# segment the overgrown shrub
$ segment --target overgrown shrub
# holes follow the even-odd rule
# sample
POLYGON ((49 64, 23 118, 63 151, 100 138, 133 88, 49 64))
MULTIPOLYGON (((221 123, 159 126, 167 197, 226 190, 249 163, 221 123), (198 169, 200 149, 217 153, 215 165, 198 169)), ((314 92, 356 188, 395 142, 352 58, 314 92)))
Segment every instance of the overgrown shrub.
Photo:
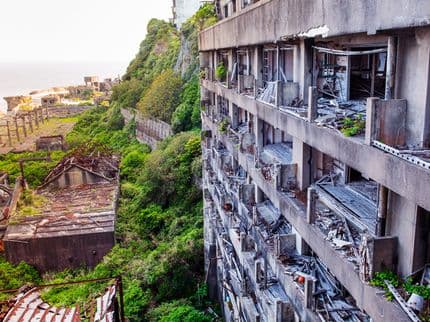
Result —
POLYGON ((143 97, 137 105, 138 109, 145 115, 151 117, 170 123, 172 115, 178 105, 181 92, 182 81, 178 75, 174 73, 174 71, 170 69, 165 71, 155 78, 155 79, 143 97))

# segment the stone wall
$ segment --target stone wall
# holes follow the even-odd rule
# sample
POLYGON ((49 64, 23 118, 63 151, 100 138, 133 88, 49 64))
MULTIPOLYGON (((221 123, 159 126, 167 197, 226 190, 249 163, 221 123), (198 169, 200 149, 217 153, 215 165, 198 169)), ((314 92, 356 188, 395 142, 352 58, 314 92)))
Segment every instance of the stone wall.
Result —
POLYGON ((121 112, 124 118, 126 123, 130 122, 134 118, 136 121, 136 136, 139 142, 150 145, 152 149, 156 148, 158 142, 169 136, 173 134, 172 129, 170 125, 162 121, 145 117, 141 115, 141 113, 137 111, 131 111, 127 109, 121 109, 121 112))

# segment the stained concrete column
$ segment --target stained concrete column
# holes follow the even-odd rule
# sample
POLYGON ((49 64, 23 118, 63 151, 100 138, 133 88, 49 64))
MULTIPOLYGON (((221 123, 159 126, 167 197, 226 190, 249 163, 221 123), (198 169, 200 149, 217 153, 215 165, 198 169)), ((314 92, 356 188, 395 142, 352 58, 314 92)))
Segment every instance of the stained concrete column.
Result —
POLYGON ((317 196, 318 196, 316 191, 314 187, 309 187, 307 190, 307 207, 306 211, 307 215, 307 222, 312 225, 315 221, 316 217, 316 204, 317 196))
POLYGON ((300 46, 298 51, 298 55, 299 61, 297 62, 299 70, 299 76, 297 81, 299 82, 300 98, 302 98, 305 104, 308 104, 308 92, 309 86, 312 86, 312 75, 313 53, 313 40, 309 39, 300 40, 300 46))
POLYGON ((379 99, 375 97, 369 97, 368 99, 367 97, 366 114, 365 136, 365 144, 370 145, 372 145, 373 140, 377 140, 376 133, 376 106, 379 99))
POLYGON ((257 186, 256 185, 255 192, 255 200, 256 204, 260 203, 264 201, 264 192, 257 186))
POLYGON ((318 116, 318 106, 317 102, 318 94, 317 87, 315 86, 310 86, 309 88, 308 97, 309 95, 308 102, 308 121, 313 122, 318 116))
POLYGON ((305 279, 304 291, 305 295, 305 307, 309 309, 314 309, 315 300, 314 299, 315 286, 315 282, 316 282, 314 278, 310 276, 306 276, 305 279))
POLYGON ((263 127, 264 121, 259 118, 256 116, 254 117, 255 135, 256 149, 260 152, 263 147, 263 137, 264 125, 263 127))
POLYGON ((254 62, 252 66, 253 68, 254 75, 256 79, 256 85, 261 88, 263 86, 262 77, 263 54, 261 47, 257 46, 256 46, 254 50, 254 62))
POLYGON ((396 64, 397 42, 395 36, 389 36, 387 43, 387 66, 386 75, 385 98, 386 100, 394 98, 395 80, 396 68, 396 64))
POLYGON ((231 121, 231 125, 233 129, 237 128, 239 122, 238 120, 239 114, 239 110, 237 106, 231 102, 229 102, 229 112, 231 121))
POLYGON ((292 160, 294 164, 297 164, 297 185, 299 190, 304 190, 310 185, 312 176, 311 165, 311 158, 312 148, 308 145, 297 138, 293 137, 293 145, 292 160))
POLYGON ((379 184, 378 187, 378 196, 379 194, 378 203, 378 213, 377 220, 376 235, 379 237, 385 236, 386 224, 387 211, 388 201, 388 189, 384 186, 379 184))

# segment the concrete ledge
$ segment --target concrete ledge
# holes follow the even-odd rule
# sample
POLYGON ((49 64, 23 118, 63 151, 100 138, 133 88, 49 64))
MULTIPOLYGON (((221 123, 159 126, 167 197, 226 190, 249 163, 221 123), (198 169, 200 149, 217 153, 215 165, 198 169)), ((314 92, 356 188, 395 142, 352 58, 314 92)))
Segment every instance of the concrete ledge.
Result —
POLYGON ((211 91, 226 98, 230 101, 277 128, 283 130, 307 144, 328 155, 341 161, 398 194, 426 209, 430 209, 430 200, 428 196, 427 189, 430 182, 430 171, 373 147, 367 145, 362 141, 344 136, 330 129, 318 126, 303 119, 278 110, 271 106, 256 100, 249 96, 241 95, 214 82, 203 80, 201 85, 211 91))
POLYGON ((272 0, 270 1, 262 1, 247 8, 209 28, 201 32, 199 36, 199 47, 201 51, 205 51, 217 49, 276 42, 286 37, 304 36, 311 31, 317 31, 320 27, 324 32, 324 36, 335 36, 359 33, 375 34, 377 31, 384 30, 424 26, 430 24, 430 7, 427 0, 418 0, 414 1, 404 0, 393 1, 389 0, 352 0, 348 1, 330 0, 315 1, 293 0, 272 0))

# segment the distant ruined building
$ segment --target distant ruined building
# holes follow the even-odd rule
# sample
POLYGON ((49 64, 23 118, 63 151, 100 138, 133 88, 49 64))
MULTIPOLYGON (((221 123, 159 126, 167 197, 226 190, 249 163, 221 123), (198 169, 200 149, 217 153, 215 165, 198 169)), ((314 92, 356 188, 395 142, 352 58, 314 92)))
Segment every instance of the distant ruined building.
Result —
POLYGON ((388 301, 382 291, 369 283, 377 272, 389 270, 403 277, 410 276, 424 287, 429 284, 430 238, 430 7, 428 0, 324 1, 271 0, 261 1, 218 0, 215 5, 221 21, 201 32, 199 38, 201 73, 202 131, 205 241, 205 266, 210 295, 221 302, 225 321, 279 322, 284 321, 419 321, 419 314, 429 315, 418 294, 412 296, 399 286, 388 285, 396 300, 388 301))

